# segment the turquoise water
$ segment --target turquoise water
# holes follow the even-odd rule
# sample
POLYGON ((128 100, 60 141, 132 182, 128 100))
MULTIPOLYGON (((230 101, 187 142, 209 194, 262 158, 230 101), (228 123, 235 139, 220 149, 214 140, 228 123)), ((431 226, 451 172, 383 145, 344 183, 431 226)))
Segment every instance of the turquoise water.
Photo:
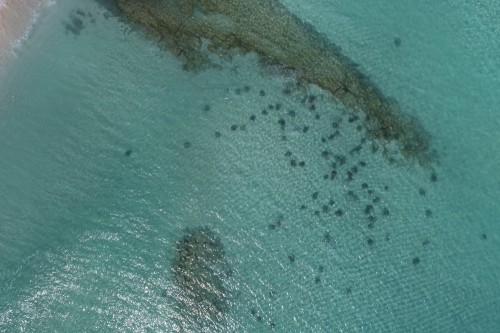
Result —
POLYGON ((92 1, 60 1, 41 16, 29 38, 1 74, 0 93, 0 332, 345 332, 496 332, 500 330, 500 235, 499 231, 500 159, 496 148, 500 142, 500 122, 498 118, 500 75, 497 19, 500 7, 492 1, 475 5, 465 1, 446 3, 399 1, 282 1, 292 11, 342 47, 343 52, 359 64, 385 94, 396 98, 404 111, 417 116, 431 135, 440 160, 431 170, 416 166, 390 164, 380 151, 373 153, 368 142, 358 154, 348 153, 364 136, 349 119, 350 113, 317 86, 304 93, 317 95, 314 112, 295 95, 285 96, 281 91, 293 79, 262 72, 253 54, 227 61, 219 60, 223 67, 195 74, 183 71, 179 61, 92 1), (186 310, 179 307, 170 272, 176 246, 186 227, 208 226, 220 237, 233 273, 226 281, 231 294, 229 313, 223 322, 202 327, 186 320, 186 310), (86 12, 79 35, 65 28, 78 8, 86 12), (331 171, 334 154, 348 158, 335 180, 322 178, 331 171), (330 140, 333 122, 339 122, 340 136, 330 140), (358 169, 351 182, 346 179, 346 171, 356 164, 358 169), (287 120, 283 131, 277 123, 280 118, 287 120), (291 167, 291 158, 306 165, 291 167), (373 212, 365 215, 366 205, 373 205, 373 212), (328 161, 321 156, 324 150, 330 152, 328 161), (372 225, 366 215, 377 216, 372 225))

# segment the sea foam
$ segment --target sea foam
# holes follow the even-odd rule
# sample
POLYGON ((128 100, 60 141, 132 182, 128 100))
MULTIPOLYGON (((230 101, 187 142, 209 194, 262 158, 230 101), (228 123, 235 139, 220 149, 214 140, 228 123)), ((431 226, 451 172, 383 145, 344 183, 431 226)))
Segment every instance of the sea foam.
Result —
POLYGON ((19 49, 29 36, 35 23, 39 17, 42 10, 55 4, 57 0, 0 0, 0 67, 4 65, 6 61, 14 55, 17 49, 19 49))

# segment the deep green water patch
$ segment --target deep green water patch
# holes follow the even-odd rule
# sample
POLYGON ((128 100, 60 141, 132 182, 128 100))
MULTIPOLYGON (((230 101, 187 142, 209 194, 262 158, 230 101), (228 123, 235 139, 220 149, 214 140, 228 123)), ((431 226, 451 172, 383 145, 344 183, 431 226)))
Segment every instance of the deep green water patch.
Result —
POLYGON ((368 138, 384 145, 391 142, 396 143, 396 152, 389 155, 400 154, 406 160, 416 160, 422 165, 428 165, 435 160, 435 152, 431 152, 430 137, 416 118, 402 112, 396 101, 388 98, 362 73, 357 69, 357 65, 341 53, 340 48, 322 36, 311 26, 292 14, 279 1, 261 0, 237 0, 233 1, 211 0, 147 0, 143 1, 125 0, 114 0, 113 2, 121 13, 130 21, 145 28, 149 35, 172 52, 183 63, 186 70, 199 70, 212 66, 209 55, 214 54, 230 58, 233 54, 253 52, 259 55, 263 64, 274 64, 293 74, 299 82, 315 84, 328 91, 338 100, 348 107, 364 113, 364 124, 368 138))

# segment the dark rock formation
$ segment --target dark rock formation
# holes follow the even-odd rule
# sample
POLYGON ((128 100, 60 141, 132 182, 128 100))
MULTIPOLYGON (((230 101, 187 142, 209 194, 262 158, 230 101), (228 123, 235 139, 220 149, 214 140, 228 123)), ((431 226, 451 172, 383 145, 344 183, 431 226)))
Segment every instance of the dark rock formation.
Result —
POLYGON ((403 116, 397 103, 385 97, 375 84, 357 69, 357 65, 340 52, 340 48, 322 36, 313 28, 288 11, 286 7, 276 0, 129 0, 112 0, 122 14, 132 22, 144 27, 153 38, 165 46, 184 63, 185 70, 197 70, 210 66, 209 53, 230 57, 235 54, 253 52, 259 55, 262 65, 279 67, 288 72, 293 72, 298 81, 315 84, 330 92, 346 106, 363 111, 365 115, 364 123, 368 137, 383 142, 396 142, 402 155, 406 158, 415 158, 423 165, 431 161, 429 137, 415 117, 403 116))
POLYGON ((177 299, 181 302, 180 307, 186 316, 194 316, 198 315, 200 318, 207 317, 212 321, 220 321, 228 311, 229 307, 229 291, 226 287, 227 272, 232 272, 225 257, 223 245, 218 237, 208 227, 198 227, 200 228, 188 229, 182 239, 177 243, 175 255, 171 270, 174 282, 181 292, 181 294, 177 299))

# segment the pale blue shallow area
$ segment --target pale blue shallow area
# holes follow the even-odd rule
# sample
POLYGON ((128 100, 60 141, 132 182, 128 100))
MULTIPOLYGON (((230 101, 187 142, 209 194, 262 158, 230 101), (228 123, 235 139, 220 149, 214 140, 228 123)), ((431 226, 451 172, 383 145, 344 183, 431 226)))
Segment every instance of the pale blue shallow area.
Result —
POLYGON ((499 4, 494 2, 446 1, 282 1, 287 7, 337 44, 389 96, 396 98, 405 112, 416 116, 430 133, 440 160, 431 168, 391 164, 378 152, 373 154, 367 143, 358 155, 348 153, 363 137, 342 107, 316 86, 306 92, 317 96, 315 113, 310 111, 296 96, 283 96, 282 89, 291 78, 262 72, 254 54, 221 63, 223 68, 196 73, 184 72, 179 61, 91 0, 60 1, 42 16, 27 41, 0 76, 0 332, 500 332, 500 154, 500 121, 499 4), (227 282, 231 293, 231 309, 225 322, 216 327, 190 327, 178 311, 170 270, 176 244, 187 227, 208 226, 220 237, 233 272, 227 282), (325 149, 348 158, 337 180, 324 180, 332 161, 321 158, 325 149), (79 7, 87 14, 79 36, 64 28, 79 7), (324 144, 320 140, 333 132, 332 121, 340 121, 341 136, 324 144), (345 180, 345 171, 362 160, 365 164, 350 182, 345 180), (371 229, 364 208, 372 203, 377 219, 371 229), (290 158, 305 162, 305 166, 290 166, 290 158), (279 129, 278 118, 286 119, 286 130, 279 129), (280 110, 267 108, 279 102, 280 110), (270 229, 279 218, 281 226, 270 229), (434 171, 438 182, 429 180, 434 171), (294 109, 294 119, 286 112, 294 109))

